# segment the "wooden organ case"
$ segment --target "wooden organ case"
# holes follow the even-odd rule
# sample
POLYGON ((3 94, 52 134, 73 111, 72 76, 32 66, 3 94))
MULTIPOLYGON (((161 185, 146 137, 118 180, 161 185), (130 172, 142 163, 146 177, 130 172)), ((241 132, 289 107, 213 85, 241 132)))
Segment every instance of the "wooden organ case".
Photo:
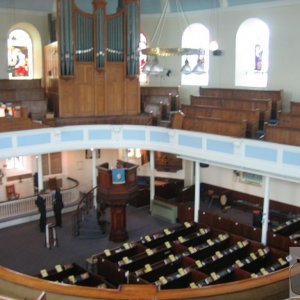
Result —
POLYGON ((93 0, 93 13, 82 12, 76 5, 75 0, 57 0, 57 41, 45 46, 45 87, 51 108, 57 117, 116 115, 127 115, 140 113, 139 60, 139 0, 125 0, 119 1, 117 12, 111 15, 106 14, 106 0, 93 0))

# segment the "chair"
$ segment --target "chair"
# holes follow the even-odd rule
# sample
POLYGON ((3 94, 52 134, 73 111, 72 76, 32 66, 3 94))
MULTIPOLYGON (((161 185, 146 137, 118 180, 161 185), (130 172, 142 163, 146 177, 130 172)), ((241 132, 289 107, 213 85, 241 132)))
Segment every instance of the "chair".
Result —
POLYGON ((16 194, 15 187, 12 183, 12 185, 7 185, 6 188, 6 192, 7 198, 8 200, 12 200, 19 199, 20 195, 21 194, 17 193, 16 194))

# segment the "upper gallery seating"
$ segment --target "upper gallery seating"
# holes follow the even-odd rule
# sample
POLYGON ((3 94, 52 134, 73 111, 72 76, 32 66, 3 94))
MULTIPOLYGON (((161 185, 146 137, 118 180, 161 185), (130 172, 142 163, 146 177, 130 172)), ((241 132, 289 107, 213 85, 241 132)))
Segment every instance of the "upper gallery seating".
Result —
POLYGON ((282 109, 282 90, 262 90, 234 88, 217 88, 199 87, 199 95, 212 96, 219 96, 227 98, 251 99, 271 99, 272 105, 271 118, 276 120, 278 117, 278 113, 280 113, 282 109))
POLYGON ((47 111, 48 100, 45 96, 44 88, 41 85, 41 79, 23 80, 16 80, 0 79, 0 102, 10 103, 15 106, 27 107, 28 112, 33 120, 42 120, 44 117, 47 111))

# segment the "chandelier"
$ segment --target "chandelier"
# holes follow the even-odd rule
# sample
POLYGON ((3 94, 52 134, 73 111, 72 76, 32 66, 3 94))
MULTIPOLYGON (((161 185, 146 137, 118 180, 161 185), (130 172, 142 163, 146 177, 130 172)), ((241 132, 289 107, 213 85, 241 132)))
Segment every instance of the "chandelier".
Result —
MULTIPOLYGON (((198 57, 197 63, 195 67, 191 68, 189 64, 188 58, 187 57, 184 64, 181 68, 181 72, 186 75, 193 73, 199 75, 205 73, 204 68, 204 58, 205 50, 200 48, 165 48, 157 46, 156 47, 149 47, 141 50, 142 54, 147 55, 147 60, 145 64, 142 69, 143 73, 150 75, 161 75, 164 71, 163 67, 159 64, 158 57, 182 56, 197 55, 198 57)), ((162 31, 165 21, 166 14, 169 4, 169 0, 165 0, 165 4, 163 10, 150 43, 152 46, 155 40, 156 41, 158 46, 161 37, 162 31)), ((176 0, 177 8, 179 8, 183 16, 184 16, 180 2, 180 0, 176 0)))

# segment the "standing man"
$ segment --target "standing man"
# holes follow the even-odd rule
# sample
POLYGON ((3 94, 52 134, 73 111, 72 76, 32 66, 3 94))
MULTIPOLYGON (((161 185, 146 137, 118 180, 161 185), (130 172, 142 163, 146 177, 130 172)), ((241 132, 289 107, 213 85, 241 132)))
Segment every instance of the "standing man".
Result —
POLYGON ((45 232, 46 224, 47 221, 46 216, 46 201, 44 197, 42 197, 42 192, 41 190, 38 194, 37 198, 35 202, 35 203, 39 210, 40 214, 40 218, 39 222, 40 230, 41 232, 45 232))
POLYGON ((54 193, 53 207, 55 218, 55 222, 56 222, 55 226, 57 226, 62 227, 62 223, 61 212, 64 207, 63 201, 62 199, 62 195, 60 191, 60 188, 56 188, 55 195, 54 193))

